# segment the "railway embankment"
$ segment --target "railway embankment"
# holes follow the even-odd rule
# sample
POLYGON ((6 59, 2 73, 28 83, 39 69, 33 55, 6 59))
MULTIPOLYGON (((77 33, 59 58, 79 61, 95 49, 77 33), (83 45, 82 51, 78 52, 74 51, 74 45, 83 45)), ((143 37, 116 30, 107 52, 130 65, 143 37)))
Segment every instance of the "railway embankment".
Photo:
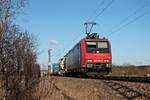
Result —
POLYGON ((37 100, 126 100, 130 99, 139 100, 148 100, 150 99, 149 95, 150 91, 150 84, 129 82, 120 81, 104 80, 89 79, 79 78, 68 77, 52 76, 43 76, 35 86, 32 90, 32 98, 36 99, 37 100))

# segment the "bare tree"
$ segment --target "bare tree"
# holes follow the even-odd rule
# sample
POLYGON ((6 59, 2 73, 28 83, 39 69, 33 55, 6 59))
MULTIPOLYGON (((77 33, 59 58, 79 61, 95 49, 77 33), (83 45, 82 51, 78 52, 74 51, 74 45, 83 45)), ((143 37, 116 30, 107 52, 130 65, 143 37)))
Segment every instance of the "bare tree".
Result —
POLYGON ((22 99, 21 98, 22 92, 20 92, 34 80, 32 79, 38 78, 40 73, 40 68, 36 61, 37 57, 37 43, 32 35, 31 35, 27 32, 22 31, 20 27, 17 25, 15 25, 13 21, 24 6, 24 4, 26 0, 0 0, 0 82, 2 82, 2 86, 4 91, 4 96, 8 98, 5 99, 18 100, 22 99), (24 82, 25 84, 25 85, 23 84, 24 82))

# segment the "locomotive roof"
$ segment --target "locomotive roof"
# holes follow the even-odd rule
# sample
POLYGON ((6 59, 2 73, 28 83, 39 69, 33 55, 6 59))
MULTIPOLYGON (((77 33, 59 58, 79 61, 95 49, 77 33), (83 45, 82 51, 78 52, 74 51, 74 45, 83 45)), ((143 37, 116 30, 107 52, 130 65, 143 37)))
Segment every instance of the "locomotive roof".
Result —
POLYGON ((94 41, 92 40, 97 41, 110 41, 106 38, 104 37, 102 38, 96 38, 88 39, 90 38, 86 39, 88 38, 84 38, 80 41, 84 40, 82 41, 94 41))

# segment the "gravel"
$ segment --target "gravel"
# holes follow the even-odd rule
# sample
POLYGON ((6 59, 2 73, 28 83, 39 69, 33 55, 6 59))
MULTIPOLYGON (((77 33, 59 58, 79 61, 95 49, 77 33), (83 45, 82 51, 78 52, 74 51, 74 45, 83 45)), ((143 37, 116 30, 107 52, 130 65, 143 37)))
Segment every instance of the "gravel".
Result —
MULTIPOLYGON (((118 90, 112 89, 112 87, 107 85, 105 80, 86 79, 78 78, 65 77, 51 76, 44 76, 46 77, 42 77, 38 84, 35 87, 33 91, 32 96, 35 100, 126 100, 130 99, 120 93, 119 92, 119 88, 118 90)), ((125 82, 117 81, 113 81, 127 87, 144 92, 147 96, 148 95, 150 94, 150 84, 139 83, 125 82)), ((141 97, 136 97, 138 98, 134 98, 134 100, 145 100, 141 97)), ((128 92, 127 95, 132 95, 133 93, 128 92)), ((118 88, 117 84, 114 88, 118 88)), ((144 99, 146 100, 150 100, 149 98, 144 99)), ((123 89, 122 91, 124 91, 123 89)))
POLYGON ((145 94, 147 100, 150 100, 150 84, 148 83, 143 83, 131 82, 117 81, 116 82, 126 86, 133 89, 138 91, 144 94, 145 94))
POLYGON ((49 81, 50 79, 62 92, 66 94, 74 100, 125 100, 125 98, 117 93, 117 92, 113 90, 104 84, 104 82, 100 80, 84 79, 76 78, 60 77, 49 77, 49 81))

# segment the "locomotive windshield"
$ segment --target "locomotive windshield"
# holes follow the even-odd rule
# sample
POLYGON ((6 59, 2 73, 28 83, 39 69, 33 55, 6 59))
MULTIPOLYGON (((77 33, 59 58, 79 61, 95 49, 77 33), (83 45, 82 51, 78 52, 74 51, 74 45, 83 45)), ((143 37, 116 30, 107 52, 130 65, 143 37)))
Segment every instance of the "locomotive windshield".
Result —
POLYGON ((98 42, 98 48, 108 48, 108 43, 106 42, 98 42))
POLYGON ((109 49, 108 42, 86 42, 87 52, 90 53, 108 53, 109 51, 109 49))

